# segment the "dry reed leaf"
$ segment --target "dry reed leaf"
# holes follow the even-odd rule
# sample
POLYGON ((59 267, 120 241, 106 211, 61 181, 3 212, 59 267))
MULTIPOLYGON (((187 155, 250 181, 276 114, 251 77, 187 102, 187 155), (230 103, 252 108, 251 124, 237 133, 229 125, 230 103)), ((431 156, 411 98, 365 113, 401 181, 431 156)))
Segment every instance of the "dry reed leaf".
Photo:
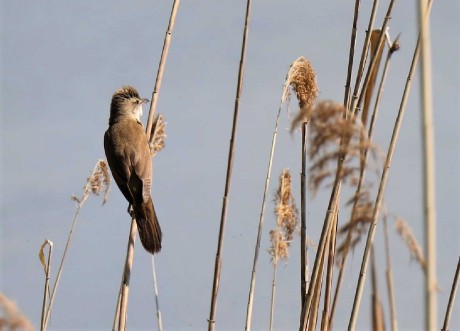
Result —
POLYGON ((14 302, 1 293, 0 294, 0 330, 17 331, 31 331, 35 330, 33 326, 29 320, 21 313, 17 307, 14 302))
POLYGON ((39 258, 44 270, 45 275, 47 274, 47 270, 48 270, 45 260, 44 249, 48 244, 52 250, 53 244, 53 242, 47 239, 46 239, 41 246, 40 250, 39 251, 39 258))
POLYGON ((424 256, 423 251, 411 229, 407 223, 402 219, 398 218, 395 222, 395 227, 397 232, 403 241, 406 245, 412 258, 416 260, 424 271, 426 268, 426 261, 424 256))
POLYGON ((291 65, 285 80, 282 98, 282 102, 286 101, 290 95, 289 88, 290 86, 295 93, 299 103, 299 112, 292 121, 291 130, 292 131, 301 123, 308 120, 313 109, 312 107, 316 100, 318 95, 318 89, 315 71, 310 61, 303 57, 298 57, 291 65))
POLYGON ((376 81, 377 75, 379 68, 384 47, 382 46, 379 53, 377 53, 378 42, 380 35, 381 29, 376 29, 371 32, 370 43, 370 62, 374 57, 376 62, 374 67, 371 73, 370 72, 369 82, 364 95, 364 102, 361 119, 364 126, 366 126, 371 101, 376 81))

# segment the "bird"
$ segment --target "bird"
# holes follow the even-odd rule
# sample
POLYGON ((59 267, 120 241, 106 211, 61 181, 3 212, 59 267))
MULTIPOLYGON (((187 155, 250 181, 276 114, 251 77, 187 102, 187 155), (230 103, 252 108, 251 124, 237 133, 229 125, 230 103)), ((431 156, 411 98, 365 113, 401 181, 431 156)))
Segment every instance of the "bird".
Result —
POLYGON ((114 92, 111 101, 110 109, 109 126, 104 135, 104 148, 111 173, 121 192, 129 203, 128 212, 135 217, 141 242, 145 250, 153 254, 160 252, 162 240, 162 232, 155 211, 151 195, 152 167, 152 155, 149 147, 147 134, 141 121, 142 106, 150 100, 140 97, 138 92, 133 86, 124 86, 114 92))

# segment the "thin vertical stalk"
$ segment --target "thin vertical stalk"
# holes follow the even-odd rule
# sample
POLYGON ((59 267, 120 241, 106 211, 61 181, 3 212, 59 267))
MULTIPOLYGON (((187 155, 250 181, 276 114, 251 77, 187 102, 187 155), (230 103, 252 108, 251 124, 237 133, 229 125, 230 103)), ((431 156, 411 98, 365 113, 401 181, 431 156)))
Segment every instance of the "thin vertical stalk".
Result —
POLYGON ((307 141, 307 122, 302 123, 302 153, 301 176, 301 239, 300 237, 301 243, 300 247, 301 251, 300 253, 301 261, 301 303, 303 306, 303 301, 305 297, 307 290, 307 271, 308 267, 307 244, 306 219, 306 169, 307 147, 306 149, 307 141))
POLYGON ((212 295, 211 300, 210 313, 208 321, 208 330, 213 331, 215 327, 215 317, 221 270, 222 260, 222 250, 228 206, 228 198, 230 187, 234 155, 234 148, 238 119, 239 107, 239 103, 241 95, 243 81, 246 47, 249 23, 251 0, 247 0, 244 30, 238 75, 236 94, 234 108, 234 112, 229 151, 225 185, 222 208, 219 232, 217 249, 215 261, 212 295))
MULTIPOLYGON (((357 75, 354 88, 354 95, 356 96, 358 92, 362 77, 364 71, 364 67, 367 59, 367 55, 369 51, 370 39, 374 24, 379 1, 378 0, 374 0, 369 20, 368 27, 366 31, 366 35, 361 54, 360 61, 357 72, 357 75)), ((348 108, 349 104, 347 102, 347 109, 351 109, 353 108, 348 108)), ((349 94, 347 100, 349 103, 349 94)))
MULTIPOLYGON (((374 207, 372 222, 369 229, 360 272, 351 315, 348 327, 349 331, 355 329, 356 322, 365 282, 366 276, 366 272, 369 258, 370 248, 372 244, 378 219, 380 208, 382 202, 390 167, 391 162, 394 152, 406 106, 412 80, 418 60, 420 49, 420 37, 417 42, 407 80, 405 86, 401 102, 395 123, 381 179, 374 207)), ((432 0, 428 6, 431 7, 432 0)), ((429 13, 429 8, 426 12, 429 13)))
POLYGON ((316 328, 318 313, 322 288, 323 276, 324 268, 326 259, 326 255, 328 252, 330 245, 329 245, 331 238, 331 234, 334 226, 332 226, 327 236, 327 242, 328 244, 324 253, 321 258, 319 269, 319 273, 320 277, 317 283, 313 289, 311 309, 307 314, 309 315, 308 320, 308 327, 305 329, 309 331, 314 331, 316 328))
POLYGON ((452 311, 457 289, 459 279, 460 269, 460 258, 459 258, 452 286, 449 297, 448 305, 447 307, 443 325, 441 331, 448 331, 449 329, 449 325, 452 311))
POLYGON ((431 53, 429 19, 428 15, 426 15, 428 0, 419 0, 419 13, 420 45, 420 73, 421 87, 422 121, 421 133, 422 137, 423 169, 422 177, 423 185, 423 198, 425 227, 424 231, 425 235, 425 251, 426 261, 425 286, 425 330, 434 330, 437 326, 437 310, 436 267, 436 212, 435 189, 435 159, 434 140, 432 92, 431 63, 431 53))
MULTIPOLYGON (((174 0, 166 33, 164 40, 163 47, 161 55, 151 102, 149 112, 146 128, 146 133, 149 137, 149 146, 152 144, 155 134, 152 130, 158 97, 160 89, 165 66, 170 44, 172 34, 179 5, 180 0, 174 0)), ((130 231, 130 236, 128 241, 124 272, 122 277, 121 294, 117 307, 120 307, 117 310, 120 315, 118 316, 119 326, 119 331, 124 331, 126 320, 126 316, 122 315, 123 312, 126 313, 129 290, 129 280, 134 254, 134 245, 137 232, 137 226, 134 218, 132 219, 130 231)), ((115 321, 117 318, 115 315, 115 321)))
POLYGON ((277 137, 279 120, 282 107, 283 100, 282 100, 279 107, 275 123, 273 134, 268 167, 266 176, 259 221, 256 243, 254 257, 253 266, 251 276, 249 295, 247 307, 245 330, 250 331, 251 327, 252 319, 252 313, 254 297, 255 286, 256 280, 256 269, 259 255, 261 238, 264 222, 264 216, 266 203, 266 199, 268 192, 271 175, 272 165, 277 137))
MULTIPOLYGON (((147 134, 150 134, 153 124, 154 115, 155 113, 158 100, 158 95, 160 91, 164 70, 166 64, 166 60, 168 55, 172 34, 174 27, 180 0, 174 0, 167 29, 164 40, 163 47, 161 55, 154 88, 152 95, 152 98, 149 111, 149 115, 146 130, 147 134)), ((149 144, 153 141, 152 136, 150 136, 149 144)))
POLYGON ((348 65, 347 75, 345 88, 344 105, 346 109, 348 109, 350 89, 351 89, 351 78, 352 74, 354 57, 354 53, 356 42, 357 29, 358 15, 359 17, 360 0, 355 0, 354 14, 351 37, 349 54, 348 65))
MULTIPOLYGON (((377 63, 377 57, 373 57, 370 61, 364 82, 361 90, 358 97, 359 84, 355 85, 354 91, 351 103, 350 111, 356 113, 361 104, 365 93, 364 93, 369 82, 371 74, 374 68, 377 63)), ((381 29, 380 35, 377 43, 378 47, 377 52, 374 54, 379 54, 382 47, 383 47, 383 43, 388 25, 391 18, 391 14, 395 1, 396 0, 391 0, 383 23, 381 29)))
POLYGON ((124 271, 122 279, 121 291, 119 311, 118 330, 123 331, 126 329, 127 307, 128 303, 129 289, 130 277, 132 268, 134 253, 134 248, 137 232, 137 225, 135 220, 133 217, 131 224, 130 233, 127 248, 127 253, 125 261, 124 271))
POLYGON ((390 312, 391 330, 394 331, 398 331, 398 330, 395 299, 394 292, 393 280, 393 276, 391 264, 390 250, 388 230, 387 219, 386 215, 384 215, 383 220, 384 234, 384 238, 386 261, 386 270, 387 288, 389 299, 390 312))
POLYGON ((44 323, 43 328, 46 331, 47 324, 50 316, 52 305, 53 305, 56 293, 59 283, 63 269, 63 267, 66 256, 73 234, 78 218, 81 209, 88 196, 86 194, 78 204, 77 208, 67 240, 65 247, 64 252, 62 256, 58 271, 51 295, 50 302, 49 302, 44 323))
POLYGON ((155 268, 154 256, 152 255, 151 260, 152 258, 152 271, 154 287, 155 300, 157 316, 158 330, 161 331, 163 330, 162 323, 162 319, 161 312, 159 304, 159 297, 158 290, 156 273, 155 268))
MULTIPOLYGON (((276 289, 276 278, 277 272, 278 254, 277 250, 275 247, 274 255, 274 259, 273 263, 274 263, 273 269, 272 282, 271 303, 270 308, 270 315, 269 330, 271 331, 273 330, 274 314, 275 301, 276 289)), ((279 245, 276 242, 276 247, 279 245)), ((276 231, 280 231, 279 229, 276 231)))
POLYGON ((322 257, 325 253, 326 247, 331 226, 333 227, 335 211, 338 205, 338 201, 340 193, 341 181, 340 175, 342 172, 344 155, 343 158, 339 161, 335 179, 331 194, 330 200, 326 214, 315 259, 308 289, 302 308, 299 331, 302 331, 306 329, 309 312, 312 301, 312 290, 315 288, 318 278, 322 257))
POLYGON ((43 299, 41 317, 41 331, 45 331, 46 330, 45 317, 45 312, 47 300, 47 298, 49 294, 49 288, 50 270, 52 255, 53 244, 51 241, 47 240, 45 241, 49 247, 47 263, 46 265, 45 280, 44 292, 43 299))
POLYGON ((330 328, 330 306, 332 286, 335 255, 336 242, 337 234, 338 218, 338 214, 336 211, 336 219, 335 226, 332 227, 331 231, 331 238, 329 246, 328 263, 327 273, 326 278, 326 283, 323 310, 321 326, 321 330, 328 331, 330 328))
POLYGON ((121 301, 121 293, 123 285, 124 284, 120 283, 120 288, 118 294, 118 298, 115 313, 112 327, 112 331, 116 331, 119 321, 119 317, 121 301))
MULTIPOLYGON (((368 138, 370 142, 372 140, 374 128, 378 113, 384 85, 388 71, 392 54, 398 49, 395 47, 391 47, 387 54, 386 60, 374 106, 373 115, 372 115, 368 131, 368 138)), ((331 311, 331 321, 333 320, 343 278, 345 266, 348 260, 349 246, 351 242, 351 232, 348 232, 346 239, 347 245, 344 253, 336 283, 335 291, 331 311)), ((354 196, 358 196, 361 190, 365 175, 365 166, 361 168, 360 175, 354 196)), ((351 214, 351 219, 355 215, 357 204, 357 200, 355 199, 352 209, 351 214)), ((368 150, 364 150, 364 166, 367 161, 368 150)))

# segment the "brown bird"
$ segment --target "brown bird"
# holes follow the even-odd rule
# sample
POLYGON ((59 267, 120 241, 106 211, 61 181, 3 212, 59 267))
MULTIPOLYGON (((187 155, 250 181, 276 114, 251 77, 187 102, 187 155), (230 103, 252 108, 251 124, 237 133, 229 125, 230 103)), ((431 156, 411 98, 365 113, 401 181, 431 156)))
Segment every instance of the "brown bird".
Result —
POLYGON ((130 86, 126 86, 113 93, 110 110, 109 127, 104 136, 104 147, 107 160, 113 176, 120 190, 128 201, 134 212, 142 245, 149 252, 153 254, 161 250, 162 233, 158 221, 150 194, 152 173, 151 154, 146 133, 140 119, 142 112, 142 106, 150 100, 140 98, 136 89, 130 86))

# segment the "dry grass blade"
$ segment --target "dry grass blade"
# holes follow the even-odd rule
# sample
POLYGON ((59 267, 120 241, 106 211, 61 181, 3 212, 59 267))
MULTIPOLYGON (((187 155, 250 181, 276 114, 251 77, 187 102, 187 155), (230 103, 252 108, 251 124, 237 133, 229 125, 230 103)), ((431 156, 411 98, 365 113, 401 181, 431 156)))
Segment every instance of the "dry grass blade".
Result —
POLYGON ((378 71, 380 64, 383 51, 383 47, 380 48, 377 54, 378 48, 378 43, 380 35, 380 28, 372 31, 370 39, 371 55, 371 62, 374 57, 376 63, 371 72, 368 85, 365 91, 363 104, 363 108, 361 117, 363 125, 366 126, 370 106, 378 71))
POLYGON ((21 313, 14 302, 1 293, 0 294, 0 330, 19 331, 31 331, 35 330, 33 326, 29 320, 21 313))
POLYGON ((294 91, 298 100, 300 109, 299 112, 292 121, 291 130, 292 131, 303 122, 308 120, 311 114, 312 107, 316 100, 318 95, 318 88, 316 80, 316 73, 310 61, 303 57, 300 57, 293 62, 286 78, 282 100, 286 100, 289 94, 289 85, 294 91))
POLYGON ((426 261, 424 256, 423 251, 411 229, 409 225, 402 219, 397 219, 395 222, 395 227, 397 232, 403 241, 406 245, 412 258, 416 260, 424 271, 426 268, 426 261))

